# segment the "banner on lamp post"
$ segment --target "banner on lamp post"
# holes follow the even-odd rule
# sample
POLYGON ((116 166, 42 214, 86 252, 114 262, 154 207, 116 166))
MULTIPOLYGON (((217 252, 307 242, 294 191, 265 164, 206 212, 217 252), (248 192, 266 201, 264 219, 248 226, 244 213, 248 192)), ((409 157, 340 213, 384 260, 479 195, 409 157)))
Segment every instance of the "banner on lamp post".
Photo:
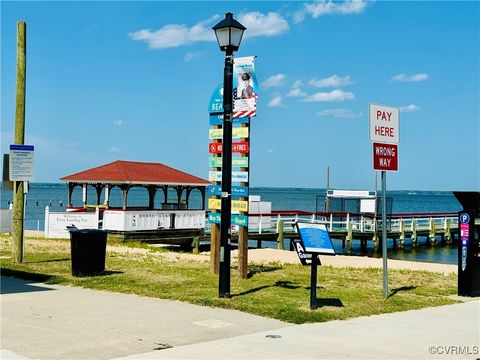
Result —
POLYGON ((252 117, 256 116, 256 109, 258 90, 258 85, 255 72, 254 64, 255 56, 248 56, 250 57, 235 58, 234 61, 233 88, 233 118, 244 117, 252 117))

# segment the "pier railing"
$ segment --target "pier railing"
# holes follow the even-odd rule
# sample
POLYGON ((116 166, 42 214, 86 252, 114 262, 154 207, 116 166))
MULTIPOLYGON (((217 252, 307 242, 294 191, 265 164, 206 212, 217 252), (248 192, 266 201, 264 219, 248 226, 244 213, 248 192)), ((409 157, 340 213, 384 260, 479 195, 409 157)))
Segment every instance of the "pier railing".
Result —
MULTIPOLYGON (((294 225, 297 221, 320 223, 325 225, 328 231, 342 232, 351 230, 357 232, 366 233, 379 232, 382 228, 382 223, 380 215, 368 214, 361 214, 349 212, 334 212, 330 213, 322 212, 313 212, 294 210, 277 210, 270 213, 258 214, 252 214, 248 217, 255 220, 250 222, 253 226, 249 225, 249 232, 261 234, 266 233, 277 233, 280 225, 287 232, 296 232, 294 225)), ((441 229, 449 229, 458 227, 458 214, 455 212, 436 212, 434 213, 402 213, 389 215, 386 226, 390 233, 399 233, 407 231, 419 231, 441 229)))

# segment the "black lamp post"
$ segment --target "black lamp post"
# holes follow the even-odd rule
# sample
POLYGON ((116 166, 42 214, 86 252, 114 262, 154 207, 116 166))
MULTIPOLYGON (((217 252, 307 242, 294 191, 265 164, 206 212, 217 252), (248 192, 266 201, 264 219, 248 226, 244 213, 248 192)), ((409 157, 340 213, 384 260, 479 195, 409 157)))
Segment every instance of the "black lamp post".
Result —
POLYGON ((220 49, 226 53, 225 61, 224 74, 223 107, 224 111, 223 120, 223 141, 222 164, 221 205, 220 246, 219 288, 219 297, 230 297, 230 270, 231 256, 230 252, 231 236, 231 187, 232 165, 232 134, 233 88, 233 52, 238 50, 243 34, 246 28, 233 18, 233 14, 228 12, 223 20, 213 27, 220 49))

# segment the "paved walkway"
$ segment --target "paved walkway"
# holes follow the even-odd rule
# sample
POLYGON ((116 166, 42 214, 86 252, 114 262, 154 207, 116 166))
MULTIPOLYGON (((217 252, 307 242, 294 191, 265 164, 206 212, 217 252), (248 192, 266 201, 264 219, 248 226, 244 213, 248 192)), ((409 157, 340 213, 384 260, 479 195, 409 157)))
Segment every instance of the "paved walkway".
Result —
POLYGON ((54 286, 1 277, 1 359, 170 359, 373 359, 475 359, 480 358, 480 303, 478 299, 459 304, 415 311, 358 318, 352 320, 300 325, 293 325, 236 311, 197 306, 178 302, 64 286, 54 286))

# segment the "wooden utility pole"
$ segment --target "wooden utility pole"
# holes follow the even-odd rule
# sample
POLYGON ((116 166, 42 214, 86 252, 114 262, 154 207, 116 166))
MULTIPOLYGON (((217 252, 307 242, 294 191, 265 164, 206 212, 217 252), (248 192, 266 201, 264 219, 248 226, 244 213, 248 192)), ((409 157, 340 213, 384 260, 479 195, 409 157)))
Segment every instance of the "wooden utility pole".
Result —
MULTIPOLYGON (((248 276, 248 222, 246 226, 239 226, 238 237, 238 268, 239 276, 245 280, 248 276)), ((247 124, 243 124, 240 126, 248 129, 249 137, 241 140, 251 143, 250 142, 251 135, 250 130, 250 117, 247 124)), ((241 182, 240 185, 248 188, 248 193, 246 197, 242 197, 241 199, 247 202, 249 207, 249 182, 241 182)), ((240 168, 241 171, 249 171, 250 165, 250 151, 246 154, 242 154, 241 156, 246 158, 248 162, 248 168, 240 168)), ((240 212, 240 216, 241 215, 248 217, 249 208, 246 212, 240 212)))
MULTIPOLYGON (((26 23, 23 21, 17 21, 17 66, 16 89, 15 129, 14 140, 14 144, 24 144, 25 126, 25 106, 26 72, 26 23)), ((14 181, 13 195, 12 248, 12 256, 13 262, 18 263, 23 262, 24 225, 24 181, 14 181)))

